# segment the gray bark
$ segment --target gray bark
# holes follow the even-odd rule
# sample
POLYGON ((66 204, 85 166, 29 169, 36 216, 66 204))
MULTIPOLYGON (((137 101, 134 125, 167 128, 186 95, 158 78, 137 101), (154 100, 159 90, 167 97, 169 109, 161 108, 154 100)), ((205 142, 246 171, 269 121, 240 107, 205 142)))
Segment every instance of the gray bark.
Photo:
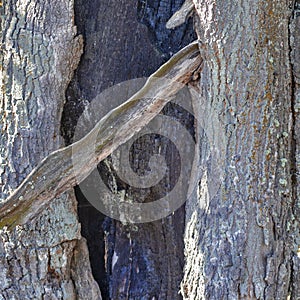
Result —
POLYGON ((196 2, 196 26, 198 37, 202 43, 201 52, 205 61, 199 85, 199 94, 194 95, 194 105, 199 120, 205 116, 212 116, 198 126, 198 138, 201 160, 198 168, 199 184, 197 194, 186 204, 186 220, 185 243, 186 262, 181 289, 185 299, 289 299, 299 299, 299 253, 297 257, 299 242, 299 111, 294 108, 299 104, 298 85, 293 82, 297 80, 298 61, 299 19, 293 11, 294 1, 225 1, 220 2, 200 0, 196 2), (292 37, 294 42, 290 44, 292 37))
MULTIPOLYGON (((292 75, 292 116, 294 124, 293 131, 292 150, 295 156, 295 159, 292 164, 292 174, 294 198, 295 200, 293 209, 298 218, 300 213, 300 184, 299 186, 300 178, 300 64, 299 66, 300 58, 300 1, 295 1, 290 23, 290 37, 291 53, 292 75)), ((292 266, 291 287, 291 298, 294 299, 300 298, 300 261, 299 222, 296 231, 296 249, 292 256, 292 266)))
MULTIPOLYGON (((82 38, 76 35, 76 28, 73 22, 74 11, 72 1, 12 1, 1 2, 1 132, 0 141, 1 149, 0 188, 1 202, 14 190, 37 164, 52 151, 61 147, 63 142, 59 134, 62 109, 65 99, 64 94, 82 52, 82 38)), ((0 233, 0 299, 76 299, 101 299, 100 291, 92 276, 87 256, 87 246, 80 234, 80 225, 77 219, 76 203, 73 192, 68 192, 55 200, 33 221, 10 231, 2 229, 0 233), (81 269, 85 264, 85 270, 81 269)))
MULTIPOLYGON (((88 205, 78 189, 79 211, 84 233, 88 239, 92 267, 105 299, 232 299, 299 299, 300 283, 299 183, 300 157, 299 148, 300 22, 299 1, 229 1, 195 0, 194 20, 204 64, 198 83, 190 87, 196 123, 196 142, 194 168, 195 190, 185 206, 180 208, 175 214, 159 221, 140 225, 125 224, 106 218, 88 205), (186 263, 183 269, 183 249, 186 263), (93 235, 96 231, 98 242, 93 235)), ((71 2, 19 2, 11 0, 2 7, 2 78, 1 109, 6 113, 1 115, 1 166, 1 195, 3 199, 9 196, 42 158, 63 145, 58 133, 65 91, 80 58, 82 43, 81 38, 77 37, 73 22, 73 6, 71 2)), ((149 41, 144 27, 137 23, 132 8, 134 1, 113 1, 109 4, 98 1, 76 2, 76 21, 86 41, 84 55, 68 89, 62 130, 67 143, 71 142, 77 119, 85 105, 106 88, 122 81, 149 74, 176 49, 176 41, 183 40, 184 25, 173 34, 162 29, 168 19, 181 5, 181 1, 168 1, 139 2, 138 13, 140 21, 147 25, 150 32, 149 41), (146 74, 142 64, 144 53, 151 57, 146 74), (134 59, 133 70, 128 66, 132 55, 134 59)), ((69 192, 54 200, 36 219, 11 231, 2 230, 0 244, 0 298, 66 299, 96 299, 102 297, 92 277, 85 241, 81 238, 73 194, 69 192)), ((118 179, 113 163, 119 155, 117 151, 104 163, 97 167, 117 193, 147 201, 154 199, 153 195, 147 197, 118 179)), ((132 159, 133 167, 138 172, 140 166, 147 167, 147 155, 132 159)), ((139 154, 148 141, 142 140, 132 149, 139 154)), ((162 154, 170 155, 172 164, 177 164, 173 151, 162 150, 162 154)), ((168 106, 162 113, 179 114, 168 106)), ((193 132, 194 118, 186 122, 193 132)), ((166 183, 171 184, 173 173, 166 183)))

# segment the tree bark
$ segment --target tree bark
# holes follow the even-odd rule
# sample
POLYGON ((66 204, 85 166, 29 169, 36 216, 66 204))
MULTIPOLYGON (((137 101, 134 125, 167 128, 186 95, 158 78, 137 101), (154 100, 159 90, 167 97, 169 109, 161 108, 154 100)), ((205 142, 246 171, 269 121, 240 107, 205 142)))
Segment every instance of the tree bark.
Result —
MULTIPOLYGON (((1 133, 0 139, 1 151, 0 177, 1 175, 0 195, 1 201, 10 195, 37 164, 52 151, 64 145, 60 135, 60 120, 65 99, 64 94, 82 52, 82 36, 76 36, 76 28, 73 22, 74 10, 72 1, 21 1, 9 0, 1 3, 1 133)), ((73 192, 69 191, 53 201, 35 220, 11 231, 0 230, 0 299, 76 299, 101 299, 100 291, 92 276, 87 254, 87 246, 80 234, 80 225, 77 219, 76 203, 73 192)))
MULTIPOLYGON (((214 1, 194 0, 194 22, 204 63, 201 75, 189 88, 193 110, 189 113, 172 104, 163 109, 162 114, 175 118, 189 130, 195 141, 195 158, 187 203, 170 216, 158 221, 142 224, 127 224, 105 217, 88 203, 79 186, 75 189, 79 204, 79 217, 82 224, 82 234, 88 239, 89 255, 85 241, 81 236, 73 192, 69 192, 56 199, 35 220, 9 231, 3 228, 0 233, 0 299, 101 299, 100 291, 92 276, 96 278, 105 299, 300 299, 300 281, 299 183, 300 165, 299 136, 300 88, 300 1, 214 1)), ((106 88, 130 79, 149 75, 193 36, 189 22, 172 31, 165 28, 166 23, 183 1, 138 1, 137 13, 134 1, 75 1, 75 21, 85 41, 84 52, 77 70, 73 74, 82 52, 82 37, 77 35, 73 22, 74 12, 72 1, 22 2, 10 0, 1 9, 2 43, 1 144, 1 199, 7 198, 38 163, 52 151, 62 147, 59 129, 66 89, 67 100, 64 110, 61 129, 67 145, 73 141, 77 121, 85 106, 106 88), (149 31, 136 21, 136 13, 140 22, 146 25, 149 31), (145 56, 149 64, 144 67, 145 56)), ((98 165, 98 170, 110 188, 111 200, 116 193, 125 200, 136 199, 141 202, 154 200, 172 184, 179 169, 170 169, 163 186, 141 192, 119 178, 116 165, 121 151, 115 151, 105 162, 98 165)), ((148 136, 134 144, 130 158, 132 169, 138 173, 147 169, 149 158, 154 152, 148 136), (146 146, 145 155, 141 149, 146 146)), ((171 166, 179 164, 175 150, 164 146, 160 137, 158 147, 171 166)), ((92 179, 84 184, 99 197, 104 199, 106 191, 96 189, 97 183, 92 179)), ((182 23, 182 12, 190 12, 192 2, 188 0, 181 11, 178 25, 182 23)), ((87 114, 87 122, 91 120, 93 114, 87 114)))
POLYGON ((211 116, 200 123, 197 137, 201 159, 198 190, 186 206, 185 256, 186 262, 181 290, 185 299, 280 299, 299 299, 299 256, 297 252, 299 245, 299 174, 295 171, 296 164, 299 172, 299 146, 294 147, 299 140, 299 112, 294 109, 299 101, 297 78, 297 63, 299 32, 299 20, 292 1, 227 1, 219 2, 197 0, 196 5, 196 26, 198 37, 202 44, 201 50, 205 63, 199 83, 199 94, 194 95, 194 106, 198 120, 206 116, 211 116))

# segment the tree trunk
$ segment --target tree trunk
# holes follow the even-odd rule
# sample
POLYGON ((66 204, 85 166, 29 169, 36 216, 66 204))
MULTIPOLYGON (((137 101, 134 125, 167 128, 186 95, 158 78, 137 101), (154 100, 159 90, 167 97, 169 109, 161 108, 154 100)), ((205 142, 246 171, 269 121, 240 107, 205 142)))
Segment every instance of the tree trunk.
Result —
POLYGON ((186 205, 185 251, 186 261, 181 289, 185 299, 289 299, 299 299, 300 295, 299 265, 300 261, 297 251, 299 246, 299 126, 299 84, 298 74, 299 48, 299 13, 295 10, 293 1, 204 1, 198 0, 196 4, 196 26, 198 38, 201 42, 201 53, 205 62, 199 83, 199 92, 193 98, 198 123, 197 138, 201 160, 198 169, 198 190, 186 205))
MULTIPOLYGON (((0 299, 101 299, 105 299, 300 299, 300 243, 299 222, 300 208, 299 195, 300 153, 299 149, 300 73, 300 2, 296 1, 232 1, 194 0, 193 16, 201 55, 204 61, 200 75, 191 79, 187 91, 182 92, 174 102, 165 106, 157 120, 159 129, 169 117, 180 125, 171 126, 173 136, 188 148, 179 152, 161 135, 151 132, 138 137, 130 150, 130 164, 134 172, 142 176, 148 172, 150 157, 157 154, 164 157, 168 168, 163 181, 146 189, 135 188, 119 177, 121 148, 98 166, 98 173, 109 189, 100 187, 93 174, 75 189, 81 232, 77 217, 76 199, 71 191, 54 200, 36 219, 12 230, 2 229, 0 233, 0 299), (166 218, 147 223, 131 224, 126 218, 112 219, 97 211, 88 200, 85 190, 97 198, 112 201, 117 196, 124 201, 150 202, 171 193, 173 186, 183 187, 176 197, 188 202, 166 218), (179 179, 180 161, 188 155, 192 160, 191 178, 179 179), (180 131, 181 126, 188 129, 189 143, 180 131), (184 101, 181 107, 176 101, 184 101)), ((7 198, 39 162, 51 152, 63 146, 59 128, 67 145, 79 139, 76 130, 83 124, 90 128, 97 111, 82 111, 97 100, 96 108, 102 112, 114 105, 108 101, 124 101, 123 96, 108 90, 107 98, 96 98, 105 90, 132 79, 148 76, 173 54, 196 38, 193 32, 191 19, 176 29, 166 29, 165 25, 174 12, 180 8, 182 1, 119 1, 82 0, 72 1, 23 1, 9 0, 1 5, 2 61, 1 125, 0 150, 1 200, 7 198)), ((126 98, 140 87, 140 81, 129 81, 126 98)), ((180 12, 179 24, 187 17, 183 8, 180 12)), ((185 5, 190 13, 191 0, 185 5)))
MULTIPOLYGON (((38 163, 52 151, 64 146, 60 135, 60 122, 65 96, 65 92, 82 52, 82 36, 76 36, 76 28, 73 22, 74 10, 72 1, 19 1, 11 0, 1 3, 1 118, 0 156, 1 160, 0 174, 1 176, 0 197, 2 201, 14 190, 38 163)), ((80 225, 77 219, 77 211, 74 193, 70 191, 53 201, 50 206, 41 213, 37 219, 12 231, 0 230, 0 299, 76 299, 101 299, 99 288, 92 277, 86 244, 80 233, 80 225)))

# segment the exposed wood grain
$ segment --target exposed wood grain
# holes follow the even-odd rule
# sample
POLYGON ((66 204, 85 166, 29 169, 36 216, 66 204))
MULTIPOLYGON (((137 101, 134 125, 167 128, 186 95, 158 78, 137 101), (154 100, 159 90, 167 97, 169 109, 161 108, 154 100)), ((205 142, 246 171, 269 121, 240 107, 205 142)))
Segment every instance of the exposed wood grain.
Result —
POLYGON ((199 67, 202 61, 199 54, 197 42, 194 42, 180 51, 153 74, 149 78, 144 87, 127 101, 120 106, 113 110, 100 120, 92 131, 79 141, 67 147, 61 149, 50 154, 34 169, 17 189, 0 207, 0 227, 8 226, 13 227, 18 224, 24 224, 30 219, 34 218, 51 200, 80 182, 86 178, 94 168, 98 162, 104 159, 110 154, 120 145, 128 140, 137 132, 141 129, 157 115, 167 102, 185 85, 190 81, 193 74, 199 67), (84 155, 89 158, 81 162, 80 168, 73 169, 73 161, 80 161, 83 153, 88 150, 95 143, 95 152, 90 151, 90 156, 84 155))

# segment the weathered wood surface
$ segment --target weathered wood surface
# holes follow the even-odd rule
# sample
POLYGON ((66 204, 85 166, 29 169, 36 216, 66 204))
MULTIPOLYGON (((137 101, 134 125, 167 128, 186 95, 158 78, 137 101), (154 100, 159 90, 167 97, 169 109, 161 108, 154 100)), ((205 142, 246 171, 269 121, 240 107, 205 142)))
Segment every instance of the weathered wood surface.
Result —
POLYGON ((78 142, 51 154, 42 161, 40 165, 35 168, 19 187, 0 207, 1 227, 8 226, 22 225, 35 216, 53 199, 82 181, 88 176, 98 163, 112 153, 116 148, 129 139, 155 117, 172 97, 192 79, 193 75, 200 67, 202 60, 199 54, 197 41, 183 49, 174 56, 148 79, 144 87, 127 101, 109 113, 97 124, 93 130, 78 142), (75 160, 77 168, 72 168, 75 160))
POLYGON ((193 10, 195 5, 194 4, 193 0, 186 0, 182 6, 169 20, 166 24, 166 28, 171 29, 172 29, 181 25, 185 22, 193 10))
MULTIPOLYGON (((63 147, 63 141, 60 135, 60 120, 65 97, 65 91, 82 54, 82 37, 76 35, 76 28, 73 22, 74 12, 73 1, 6 0, 0 3, 1 24, 0 77, 1 82, 0 109, 0 204, 4 202, 7 197, 15 190, 38 163, 51 152, 63 147)), ((20 226, 11 231, 0 230, 0 299, 101 299, 100 291, 92 276, 87 254, 87 246, 80 234, 80 225, 77 220, 76 201, 74 195, 71 191, 53 200, 32 223, 20 226)))

